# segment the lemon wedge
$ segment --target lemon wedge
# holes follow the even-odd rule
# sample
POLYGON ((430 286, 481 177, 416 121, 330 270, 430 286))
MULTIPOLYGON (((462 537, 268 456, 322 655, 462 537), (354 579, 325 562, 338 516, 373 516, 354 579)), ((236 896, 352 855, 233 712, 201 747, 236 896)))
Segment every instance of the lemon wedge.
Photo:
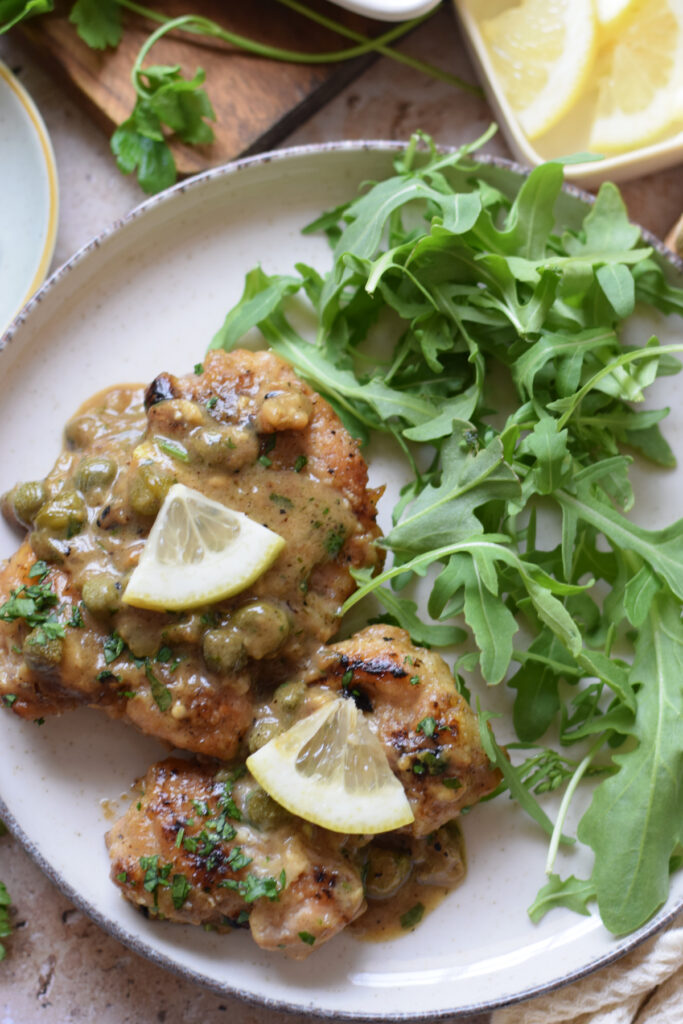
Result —
POLYGON ((308 821, 332 831, 353 834, 377 834, 412 823, 414 816, 402 786, 392 772, 382 746, 351 699, 335 698, 259 749, 246 760, 248 769, 267 793, 290 812, 308 821))
POLYGON ((599 57, 598 100, 590 140, 591 149, 598 151, 622 150, 647 144, 683 116, 683 0, 645 0, 636 5, 634 12, 620 28, 619 32, 601 51, 599 57))
POLYGON ((552 127, 567 112, 583 89, 589 75, 595 54, 597 25, 593 0, 524 0, 521 4, 507 8, 496 16, 482 22, 481 29, 502 88, 518 117, 521 127, 529 139, 534 139, 552 127))
POLYGON ((127 605, 156 610, 185 610, 216 602, 244 590, 266 571, 284 547, 285 541, 277 534, 246 516, 227 507, 182 484, 175 484, 169 490, 148 537, 139 562, 130 579, 122 599, 127 605))

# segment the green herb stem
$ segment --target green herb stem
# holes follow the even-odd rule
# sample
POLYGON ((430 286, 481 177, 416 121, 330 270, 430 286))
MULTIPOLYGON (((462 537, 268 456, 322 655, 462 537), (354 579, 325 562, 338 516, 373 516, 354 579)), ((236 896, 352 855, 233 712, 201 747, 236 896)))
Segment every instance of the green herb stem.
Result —
POLYGON ((606 743, 607 733, 602 733, 579 764, 571 778, 564 793, 553 830, 549 846, 545 868, 546 875, 551 875, 563 833, 562 831, 568 810, 575 791, 584 775, 590 766, 595 753, 606 743))
POLYGON ((481 95, 481 89, 455 75, 419 59, 392 49, 389 44, 407 34, 431 16, 432 12, 399 24, 376 38, 370 39, 309 9, 293 0, 279 0, 286 6, 348 38, 357 41, 357 46, 325 53, 309 53, 289 50, 258 42, 225 29, 212 20, 192 15, 171 19, 131 0, 119 0, 121 6, 149 20, 159 23, 160 27, 146 42, 143 48, 144 56, 136 61, 138 73, 144 57, 155 43, 167 33, 176 30, 194 34, 204 35, 221 40, 255 55, 282 62, 317 65, 347 61, 375 52, 401 63, 434 78, 476 95, 481 95))

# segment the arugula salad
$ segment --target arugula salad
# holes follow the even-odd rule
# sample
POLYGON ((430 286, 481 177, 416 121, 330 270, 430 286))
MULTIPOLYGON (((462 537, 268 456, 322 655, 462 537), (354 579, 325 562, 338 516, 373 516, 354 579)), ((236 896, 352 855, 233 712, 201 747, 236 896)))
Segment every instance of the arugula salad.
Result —
POLYGON ((622 326, 640 303, 668 314, 683 315, 683 290, 670 283, 656 254, 630 222, 617 187, 604 183, 578 231, 557 224, 555 209, 564 181, 561 161, 535 168, 512 196, 489 183, 472 154, 491 134, 470 145, 443 155, 428 137, 414 135, 389 179, 368 184, 359 196, 322 216, 303 230, 327 233, 333 252, 328 273, 298 263, 291 274, 269 276, 260 266, 248 273, 241 301, 229 312, 211 347, 234 348, 252 327, 331 403, 352 433, 366 442, 375 431, 392 435, 412 475, 393 511, 393 527, 383 541, 389 565, 379 576, 357 573, 359 588, 346 602, 345 611, 372 594, 383 610, 382 620, 408 629, 415 643, 438 647, 459 645, 453 683, 469 696, 466 679, 477 671, 487 685, 511 687, 516 741, 503 748, 495 738, 502 724, 477 700, 486 753, 504 774, 498 793, 506 791, 548 836, 547 877, 529 911, 533 921, 558 904, 585 914, 595 899, 605 927, 618 936, 639 928, 666 901, 670 875, 683 861, 683 519, 661 529, 644 529, 628 518, 634 499, 628 468, 636 456, 670 472, 676 461, 660 425, 669 410, 643 406, 646 390, 657 378, 679 372, 683 343, 663 346, 652 336, 631 347, 622 341, 622 326), (579 842, 592 848, 595 863, 590 878, 562 877, 553 870, 559 845, 579 842), (575 836, 565 834, 567 808, 586 777, 593 775, 591 797, 575 836), (295 305, 303 299, 316 311, 317 337, 311 343, 296 329, 295 305), (412 587, 420 577, 429 589, 426 615, 419 614, 412 587), (541 804, 547 791, 563 793, 553 821, 541 804))

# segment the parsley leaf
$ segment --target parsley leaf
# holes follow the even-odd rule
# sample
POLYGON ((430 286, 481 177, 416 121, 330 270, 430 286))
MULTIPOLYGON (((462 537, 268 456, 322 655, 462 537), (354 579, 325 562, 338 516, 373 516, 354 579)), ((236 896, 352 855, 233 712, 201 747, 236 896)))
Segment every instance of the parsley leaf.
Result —
POLYGON ((122 36, 121 10, 118 0, 76 0, 72 8, 69 19, 76 26, 79 36, 90 47, 101 50, 118 46, 122 36))

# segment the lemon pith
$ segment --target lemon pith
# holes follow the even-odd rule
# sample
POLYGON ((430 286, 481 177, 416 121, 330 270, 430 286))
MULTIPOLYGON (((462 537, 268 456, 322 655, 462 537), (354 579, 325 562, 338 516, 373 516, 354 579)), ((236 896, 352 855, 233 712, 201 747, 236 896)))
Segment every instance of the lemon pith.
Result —
POLYGON ((175 484, 170 489, 153 525, 138 564, 131 577, 122 599, 128 605, 156 610, 186 610, 222 600, 246 589, 270 567, 284 546, 283 538, 250 518, 225 506, 182 484, 175 484))
POLYGON ((332 831, 353 834, 374 834, 398 828, 411 823, 414 817, 402 786, 392 772, 381 744, 351 699, 335 698, 262 747, 246 760, 248 769, 267 793, 293 814, 332 831))

